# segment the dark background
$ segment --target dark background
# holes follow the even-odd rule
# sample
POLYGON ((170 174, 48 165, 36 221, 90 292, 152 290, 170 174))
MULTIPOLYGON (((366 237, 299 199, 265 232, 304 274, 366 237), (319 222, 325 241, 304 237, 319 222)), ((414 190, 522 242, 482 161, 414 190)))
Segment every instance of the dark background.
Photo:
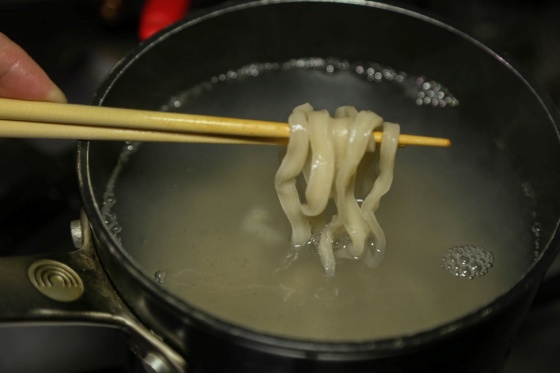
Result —
MULTIPOLYGON (((0 0, 0 30, 24 48, 45 70, 66 94, 71 103, 88 104, 98 86, 111 67, 138 43, 138 21, 143 2, 139 0, 0 0)), ((80 202, 74 164, 75 141, 0 139, 0 256, 72 250, 68 223, 79 216, 80 202)), ((410 0, 399 2, 423 10, 465 31, 497 51, 516 66, 552 97, 556 104, 560 104, 560 4, 555 1, 410 0)), ((42 371, 125 372, 139 370, 138 364, 130 355, 114 331, 95 328, 76 327, 36 328, 13 326, 0 328, 0 370, 42 371), (31 355, 38 363, 29 363, 31 355)), ((540 373, 557 372, 560 366, 560 357, 556 344, 560 337, 560 284, 558 280, 560 264, 555 263, 524 324, 506 367, 506 373, 513 373, 530 371, 540 373)), ((219 0, 193 1, 192 12, 214 4, 219 0)))

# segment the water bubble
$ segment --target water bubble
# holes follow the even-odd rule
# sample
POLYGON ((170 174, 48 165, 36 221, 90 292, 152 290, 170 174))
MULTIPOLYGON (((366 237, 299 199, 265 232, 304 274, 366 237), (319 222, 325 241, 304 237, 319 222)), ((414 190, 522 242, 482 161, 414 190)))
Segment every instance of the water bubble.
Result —
POLYGON ((535 237, 539 237, 542 228, 540 223, 539 222, 535 222, 532 227, 532 230, 535 235, 535 237))
POLYGON ((533 199, 535 198, 535 194, 533 189, 530 183, 526 182, 525 182, 523 183, 522 184, 522 189, 525 196, 531 199, 533 199))
POLYGON ((116 214, 114 212, 108 211, 106 211, 102 213, 102 215, 104 220, 108 225, 108 223, 112 223, 116 218, 116 214))
POLYGON ((386 79, 390 81, 393 80, 394 75, 395 75, 394 71, 393 71, 389 69, 383 69, 383 75, 385 78, 386 79))
POLYGON ((112 193, 106 193, 104 197, 103 204, 105 205, 109 205, 114 203, 115 201, 115 195, 112 193))
POLYGON ((536 221, 533 224, 532 229, 531 229, 533 234, 534 240, 534 256, 536 260, 540 254, 540 241, 542 226, 540 222, 536 221))
POLYGON ((482 313, 482 317, 486 317, 490 315, 491 313, 492 315, 493 309, 489 307, 489 308, 483 310, 482 313))
POLYGON ((164 271, 160 270, 159 270, 155 272, 154 277, 154 281, 158 283, 163 284, 165 280, 166 274, 164 271))
POLYGON ((442 267, 448 270, 453 275, 459 277, 465 277, 471 279, 486 275, 488 271, 493 265, 494 261, 494 257, 492 253, 481 246, 469 245, 450 247, 444 254, 442 258, 442 267))
POLYGON ((469 264, 470 270, 474 272, 475 273, 480 272, 485 266, 480 263, 476 261, 474 262, 469 264))
POLYGON ((393 346, 396 348, 404 348, 406 346, 405 342, 402 338, 398 338, 393 341, 393 346))

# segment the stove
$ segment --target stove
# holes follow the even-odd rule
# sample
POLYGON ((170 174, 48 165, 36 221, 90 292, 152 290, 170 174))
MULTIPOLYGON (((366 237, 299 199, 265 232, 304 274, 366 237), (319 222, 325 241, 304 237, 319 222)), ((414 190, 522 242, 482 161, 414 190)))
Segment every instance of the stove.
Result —
MULTIPOLYGON (((89 104, 95 90, 109 70, 138 43, 138 17, 144 2, 121 0, 0 0, 0 30, 22 46, 39 63, 66 94, 70 103, 89 104)), ((0 225, 0 256, 20 255, 73 250, 69 227, 70 221, 78 218, 81 205, 75 170, 75 141, 0 139, 0 225)), ((560 5, 552 0, 525 1, 441 0, 408 0, 400 3, 423 10, 462 29, 514 61, 516 65, 546 91, 556 103, 560 103, 560 5)), ((0 372, 68 371, 123 372, 143 371, 141 365, 130 353, 116 330, 85 325, 15 325, 0 328, 0 372)), ((560 340, 560 259, 548 271, 544 284, 522 326, 505 368, 504 373, 531 372, 545 373, 557 371, 560 361, 555 342, 560 340)), ((194 10, 217 2, 200 0, 193 2, 194 10)))

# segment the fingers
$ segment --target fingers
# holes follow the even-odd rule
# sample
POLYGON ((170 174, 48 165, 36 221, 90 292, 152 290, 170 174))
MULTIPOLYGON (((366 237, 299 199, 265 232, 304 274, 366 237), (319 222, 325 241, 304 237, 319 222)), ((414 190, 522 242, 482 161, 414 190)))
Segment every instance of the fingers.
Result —
POLYGON ((0 97, 26 100, 59 102, 64 103, 68 101, 62 91, 57 87, 38 64, 20 47, 12 41, 5 35, 0 32, 0 97))

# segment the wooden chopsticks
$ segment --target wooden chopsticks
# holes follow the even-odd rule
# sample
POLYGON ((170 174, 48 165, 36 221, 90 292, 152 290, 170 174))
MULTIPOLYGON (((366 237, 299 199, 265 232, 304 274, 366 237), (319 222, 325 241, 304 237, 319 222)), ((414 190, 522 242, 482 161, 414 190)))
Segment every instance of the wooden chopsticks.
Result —
MULTIPOLYGON (((23 138, 40 138, 94 140, 115 140, 177 142, 260 144, 286 144, 290 134, 290 129, 287 123, 239 119, 166 112, 93 106, 4 99, 0 99, 0 137, 23 138)), ((451 142, 447 139, 401 134, 399 138, 399 145, 436 146, 450 146, 451 142)), ((373 132, 376 142, 381 142, 382 132, 373 132)))

